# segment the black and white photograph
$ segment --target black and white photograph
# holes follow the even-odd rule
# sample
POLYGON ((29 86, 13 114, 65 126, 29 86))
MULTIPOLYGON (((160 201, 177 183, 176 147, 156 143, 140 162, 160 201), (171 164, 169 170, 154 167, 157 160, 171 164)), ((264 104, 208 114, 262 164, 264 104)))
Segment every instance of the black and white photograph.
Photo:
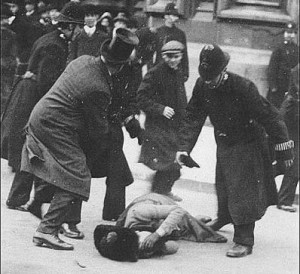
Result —
POLYGON ((299 0, 1 0, 1 274, 74 274, 79 273, 128 274, 299 274, 299 0))

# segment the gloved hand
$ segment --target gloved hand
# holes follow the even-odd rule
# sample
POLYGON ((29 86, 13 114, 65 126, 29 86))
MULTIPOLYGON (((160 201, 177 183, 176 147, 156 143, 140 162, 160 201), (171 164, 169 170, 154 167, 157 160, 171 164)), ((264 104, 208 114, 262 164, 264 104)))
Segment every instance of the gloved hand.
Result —
POLYGON ((185 155, 181 155, 180 157, 180 161, 186 166, 190 168, 196 167, 199 168, 201 167, 189 156, 185 155))
POLYGON ((137 119, 133 118, 125 125, 125 127, 131 138, 138 138, 138 144, 140 145, 142 144, 143 130, 140 126, 140 125, 137 119))

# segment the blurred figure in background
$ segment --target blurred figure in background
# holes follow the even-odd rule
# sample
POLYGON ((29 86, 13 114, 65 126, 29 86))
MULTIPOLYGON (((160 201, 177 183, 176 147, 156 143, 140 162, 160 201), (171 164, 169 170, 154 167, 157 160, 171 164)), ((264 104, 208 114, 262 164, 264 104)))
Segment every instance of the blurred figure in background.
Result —
POLYGON ((283 116, 288 129, 289 137, 294 141, 295 153, 294 165, 287 169, 284 175, 280 189, 278 195, 278 208, 290 212, 296 212, 296 207, 293 206, 293 204, 295 197, 296 188, 299 181, 299 62, 296 67, 292 69, 291 77, 291 81, 288 93, 282 104, 280 111, 283 116))
POLYGON ((126 16, 125 13, 121 12, 119 12, 117 16, 113 19, 114 24, 114 28, 128 28, 129 20, 126 16))
POLYGON ((162 60, 161 49, 163 45, 172 40, 178 41, 184 45, 184 49, 183 56, 180 66, 183 72, 184 81, 187 81, 189 76, 189 66, 187 50, 187 46, 186 37, 185 33, 176 26, 180 16, 176 7, 174 3, 168 3, 165 8, 165 16, 164 14, 165 24, 155 30, 157 39, 156 44, 157 48, 156 49, 156 57, 155 64, 159 63, 162 60))
POLYGON ((36 0, 25 0, 25 15, 29 22, 38 26, 39 26, 39 22, 40 16, 38 11, 37 2, 36 0))
POLYGON ((8 160, 8 164, 16 171, 6 203, 8 207, 12 209, 27 210, 27 206, 23 206, 29 201, 33 180, 38 184, 39 180, 32 175, 28 173, 20 171, 21 158, 22 148, 25 140, 24 129, 32 110, 35 105, 49 90, 65 68, 68 54, 68 43, 71 39, 76 25, 82 22, 70 17, 71 13, 68 5, 56 19, 57 23, 56 30, 41 37, 34 44, 27 71, 22 78, 15 85, 2 118, 1 129, 1 157, 8 160))
POLYGON ((292 22, 288 23, 284 32, 284 42, 279 45, 272 53, 269 64, 268 71, 268 76, 269 90, 267 95, 267 99, 277 108, 279 109, 283 101, 285 94, 288 90, 291 74, 291 69, 297 65, 299 57, 299 45, 297 45, 297 34, 298 30, 296 24, 292 22))
POLYGON ((104 12, 101 17, 100 17, 98 21, 97 26, 98 29, 103 31, 109 35, 110 36, 111 36, 113 27, 112 15, 108 12, 104 12))
POLYGON ((101 30, 96 28, 97 22, 100 16, 96 6, 94 5, 84 5, 82 6, 84 13, 84 26, 80 33, 78 33, 70 45, 70 54, 68 60, 70 62, 80 56, 85 55, 98 56, 100 47, 102 43, 105 40, 109 38, 108 34, 107 34, 101 30))
POLYGON ((13 15, 8 6, 6 5, 1 5, 1 115, 2 115, 7 100, 10 95, 15 73, 17 62, 16 58, 17 54, 16 43, 16 34, 9 29, 9 18, 13 15))

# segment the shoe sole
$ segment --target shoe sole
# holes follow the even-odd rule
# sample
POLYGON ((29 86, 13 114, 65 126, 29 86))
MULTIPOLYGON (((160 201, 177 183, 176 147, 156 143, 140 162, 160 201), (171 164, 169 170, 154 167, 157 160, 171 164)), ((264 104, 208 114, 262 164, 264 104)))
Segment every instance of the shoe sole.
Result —
POLYGON ((244 257, 248 255, 252 254, 252 251, 249 251, 245 252, 239 255, 232 253, 228 253, 227 251, 226 256, 228 257, 235 258, 239 258, 244 257))
POLYGON ((51 249, 60 250, 74 250, 74 247, 72 246, 68 247, 70 248, 66 248, 58 246, 57 246, 42 238, 37 237, 33 237, 33 241, 34 245, 42 247, 46 247, 51 249))

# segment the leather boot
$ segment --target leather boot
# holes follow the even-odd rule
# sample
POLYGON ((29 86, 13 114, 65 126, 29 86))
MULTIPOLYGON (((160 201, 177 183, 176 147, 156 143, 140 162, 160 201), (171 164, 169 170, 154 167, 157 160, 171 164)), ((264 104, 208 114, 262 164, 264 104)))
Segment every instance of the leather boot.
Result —
POLYGON ((63 223, 61 227, 60 232, 61 233, 65 236, 69 238, 76 239, 82 239, 84 238, 84 234, 78 229, 76 225, 72 224, 63 223))
POLYGON ((74 248, 74 246, 61 240, 57 235, 58 234, 48 234, 36 231, 33 237, 33 243, 37 246, 44 246, 52 249, 59 250, 73 250, 74 248))
POLYGON ((239 257, 243 257, 248 255, 252 253, 252 246, 247 246, 239 244, 235 244, 232 248, 227 251, 226 256, 230 257, 234 257, 238 258, 239 257))

